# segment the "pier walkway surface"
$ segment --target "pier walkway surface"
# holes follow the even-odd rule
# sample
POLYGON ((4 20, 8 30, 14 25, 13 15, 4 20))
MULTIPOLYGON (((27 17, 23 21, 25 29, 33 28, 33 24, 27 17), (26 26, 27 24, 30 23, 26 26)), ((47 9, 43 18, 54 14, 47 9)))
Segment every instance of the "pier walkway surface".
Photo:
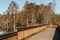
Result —
POLYGON ((48 28, 44 30, 43 31, 32 36, 26 39, 27 40, 52 40, 54 35, 55 29, 56 28, 48 28))

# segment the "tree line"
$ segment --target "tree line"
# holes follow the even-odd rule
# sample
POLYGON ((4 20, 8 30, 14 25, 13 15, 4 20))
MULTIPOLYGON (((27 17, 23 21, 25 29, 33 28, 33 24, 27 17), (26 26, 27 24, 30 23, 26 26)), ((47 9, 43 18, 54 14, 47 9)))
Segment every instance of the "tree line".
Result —
POLYGON ((0 16, 0 29, 2 30, 6 30, 10 32, 10 31, 14 31, 17 27, 22 27, 30 25, 44 24, 60 24, 60 20, 59 22, 60 18, 60 14, 55 14, 55 12, 53 10, 53 5, 52 7, 53 3, 51 2, 46 5, 42 4, 38 5, 34 3, 29 3, 27 0, 26 2, 22 10, 22 11, 17 10, 19 9, 18 4, 16 4, 13 0, 9 5, 9 6, 5 14, 1 15, 0 16), (4 27, 4 28, 3 29, 3 27, 4 27))

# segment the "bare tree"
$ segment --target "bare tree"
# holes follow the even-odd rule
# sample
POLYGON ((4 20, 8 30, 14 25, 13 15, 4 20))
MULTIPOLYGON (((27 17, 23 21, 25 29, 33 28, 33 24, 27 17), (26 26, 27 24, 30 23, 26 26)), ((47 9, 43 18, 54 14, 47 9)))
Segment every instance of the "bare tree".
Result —
POLYGON ((14 14, 16 14, 18 10, 18 6, 13 0, 9 5, 7 12, 9 12, 7 14, 11 16, 7 18, 8 20, 9 22, 10 20, 9 24, 9 30, 12 31, 16 31, 16 25, 15 27, 16 23, 15 24, 16 18, 15 20, 16 15, 14 14), (8 19, 9 18, 11 19, 8 19))

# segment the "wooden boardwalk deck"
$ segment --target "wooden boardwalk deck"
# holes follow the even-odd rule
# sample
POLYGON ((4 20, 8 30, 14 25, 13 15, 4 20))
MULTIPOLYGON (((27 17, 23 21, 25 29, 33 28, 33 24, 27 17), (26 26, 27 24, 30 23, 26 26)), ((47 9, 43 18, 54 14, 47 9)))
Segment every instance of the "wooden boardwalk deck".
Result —
POLYGON ((52 40, 53 39, 54 31, 55 33, 55 28, 48 28, 43 31, 39 33, 37 33, 37 34, 30 37, 25 40, 52 40))

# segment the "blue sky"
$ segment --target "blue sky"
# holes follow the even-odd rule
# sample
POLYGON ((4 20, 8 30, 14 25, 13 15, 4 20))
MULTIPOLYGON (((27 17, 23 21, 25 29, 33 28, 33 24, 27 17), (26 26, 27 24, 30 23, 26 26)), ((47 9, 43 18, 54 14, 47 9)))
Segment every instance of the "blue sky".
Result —
MULTIPOLYGON (((0 14, 4 14, 2 13, 5 12, 7 9, 11 1, 15 1, 19 6, 19 8, 21 11, 26 1, 30 2, 35 3, 38 5, 44 3, 44 4, 48 4, 49 2, 53 2, 53 0, 0 0, 0 14)), ((60 0, 56 0, 56 4, 55 11, 56 13, 60 13, 60 0)))

